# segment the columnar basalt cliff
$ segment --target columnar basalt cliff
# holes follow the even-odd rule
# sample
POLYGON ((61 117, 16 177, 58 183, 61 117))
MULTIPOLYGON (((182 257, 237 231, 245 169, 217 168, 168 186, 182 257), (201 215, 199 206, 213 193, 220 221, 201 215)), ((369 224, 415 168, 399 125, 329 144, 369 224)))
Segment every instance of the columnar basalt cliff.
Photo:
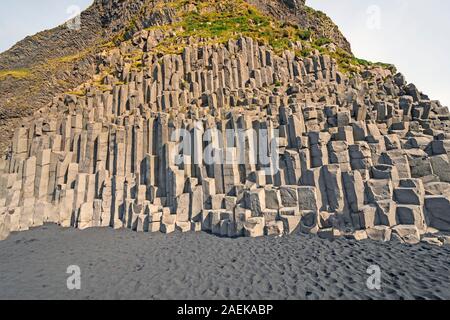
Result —
POLYGON ((432 101, 392 67, 360 60, 352 56, 344 38, 329 39, 320 34, 272 18, 280 7, 288 6, 285 15, 307 14, 302 1, 275 1, 181 1, 161 2, 138 13, 147 17, 167 9, 164 23, 138 26, 130 36, 119 35, 95 57, 93 78, 70 92, 58 95, 46 106, 39 109, 16 129, 7 155, 0 161, 0 239, 6 238, 11 233, 50 223, 83 229, 91 227, 129 228, 141 232, 206 231, 229 237, 289 234, 297 230, 326 238, 345 237, 360 240, 368 238, 383 241, 394 239, 409 243, 425 241, 439 246, 449 241, 445 233, 450 231, 450 208, 449 111, 437 101, 432 101), (216 161, 207 161, 203 154, 211 154, 216 161))

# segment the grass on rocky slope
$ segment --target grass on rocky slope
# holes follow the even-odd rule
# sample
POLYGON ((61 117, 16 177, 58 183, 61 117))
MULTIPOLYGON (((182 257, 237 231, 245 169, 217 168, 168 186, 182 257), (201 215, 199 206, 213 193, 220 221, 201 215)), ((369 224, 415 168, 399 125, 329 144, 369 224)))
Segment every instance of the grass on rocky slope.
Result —
POLYGON ((17 79, 24 79, 30 77, 32 73, 30 69, 13 69, 11 70, 0 70, 0 80, 3 80, 9 77, 11 77, 17 79))
POLYGON ((261 13, 255 8, 240 0, 226 3, 225 1, 223 7, 219 6, 218 11, 211 11, 206 13, 190 12, 183 20, 182 24, 186 36, 199 36, 205 38, 216 38, 222 43, 239 35, 248 36, 266 43, 272 46, 275 51, 281 51, 289 48, 289 43, 304 40, 309 40, 310 34, 307 30, 303 30, 294 25, 274 21, 261 13))
POLYGON ((303 42, 304 46, 303 50, 296 54, 306 57, 310 56, 313 51, 316 50, 333 58, 336 62, 340 71, 344 73, 353 73, 361 71, 361 68, 372 67, 381 67, 390 70, 394 74, 397 72, 396 67, 390 64, 379 62, 373 62, 355 57, 354 55, 338 47, 331 49, 330 45, 333 43, 330 39, 322 37, 307 43, 303 42))
POLYGON ((172 29, 174 35, 168 37, 155 49, 163 53, 180 53, 184 46, 183 40, 193 37, 197 38, 208 39, 215 43, 224 43, 231 39, 235 39, 240 36, 245 36, 250 37, 265 43, 271 45, 276 52, 280 52, 290 47, 290 43, 303 40, 309 40, 311 35, 309 31, 301 29, 294 25, 276 21, 265 15, 260 12, 254 7, 242 0, 224 0, 220 1, 212 0, 208 1, 192 0, 183 0, 178 5, 184 9, 178 10, 179 14, 178 21, 169 27, 165 26, 165 31, 172 29))
POLYGON ((348 73, 353 73, 361 71, 361 68, 368 67, 380 67, 391 70, 394 75, 397 71, 394 65, 378 62, 373 62, 355 57, 351 54, 340 48, 337 48, 335 52, 330 52, 325 50, 325 53, 329 55, 336 60, 338 66, 341 72, 348 73))

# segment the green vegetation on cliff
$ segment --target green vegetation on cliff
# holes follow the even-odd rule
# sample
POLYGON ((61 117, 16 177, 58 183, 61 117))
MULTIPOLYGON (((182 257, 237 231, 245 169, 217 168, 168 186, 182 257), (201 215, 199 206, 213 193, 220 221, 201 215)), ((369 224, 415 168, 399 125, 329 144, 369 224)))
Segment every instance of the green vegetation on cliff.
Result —
POLYGON ((224 43, 231 39, 235 39, 240 36, 245 36, 253 38, 272 46, 275 51, 280 52, 290 47, 290 42, 310 40, 311 34, 308 30, 304 30, 295 25, 276 21, 272 18, 262 13, 254 7, 242 0, 227 0, 221 1, 211 0, 207 1, 183 0, 174 3, 178 5, 177 16, 177 22, 167 26, 151 28, 161 28, 167 33, 173 34, 165 38, 155 49, 156 51, 164 54, 171 53, 180 53, 185 45, 187 39, 191 37, 204 39, 205 42, 218 43, 224 43))

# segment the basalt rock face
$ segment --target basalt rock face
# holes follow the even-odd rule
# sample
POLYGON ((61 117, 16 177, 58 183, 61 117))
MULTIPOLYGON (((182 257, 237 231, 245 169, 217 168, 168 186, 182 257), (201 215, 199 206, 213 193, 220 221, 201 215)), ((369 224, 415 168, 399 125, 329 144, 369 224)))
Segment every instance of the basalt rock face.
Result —
POLYGON ((95 73, 92 80, 77 88, 76 93, 57 95, 49 105, 38 110, 17 128, 7 156, 0 161, 0 239, 6 238, 11 233, 50 223, 83 229, 91 227, 129 228, 140 232, 207 231, 218 235, 234 237, 290 234, 296 230, 317 234, 323 238, 347 237, 359 240, 368 238, 381 241, 397 240, 409 243, 424 241, 440 245, 449 240, 442 232, 450 231, 450 208, 449 111, 437 101, 431 101, 401 75, 377 66, 366 67, 352 74, 342 73, 331 51, 312 50, 308 56, 301 55, 308 43, 295 42, 281 52, 253 38, 238 36, 225 42, 188 38, 180 53, 161 53, 154 50, 174 37, 165 29, 151 28, 139 31, 118 46, 95 56, 95 73))

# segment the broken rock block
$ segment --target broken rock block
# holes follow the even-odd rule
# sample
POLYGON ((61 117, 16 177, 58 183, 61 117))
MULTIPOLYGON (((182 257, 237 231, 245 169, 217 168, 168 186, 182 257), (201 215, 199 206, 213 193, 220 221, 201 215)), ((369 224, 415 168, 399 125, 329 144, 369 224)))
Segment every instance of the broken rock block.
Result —
POLYGON ((92 227, 92 225, 94 210, 93 203, 87 202, 89 203, 83 203, 80 208, 77 220, 77 227, 81 230, 83 230, 92 227))
POLYGON ((366 240, 368 237, 366 230, 356 230, 348 236, 348 238, 353 239, 357 241, 359 241, 366 240))
POLYGON ((209 200, 211 205, 211 209, 214 210, 221 210, 223 207, 225 196, 222 194, 215 194, 211 196, 210 195, 209 200))
POLYGON ((396 211, 396 204, 394 201, 390 200, 383 200, 375 202, 375 204, 377 208, 377 215, 379 219, 380 224, 383 225, 391 227, 397 224, 396 211))
POLYGON ((260 217, 253 217, 253 218, 246 219, 248 220, 244 223, 244 228, 245 236, 250 237, 254 237, 252 238, 264 236, 264 231, 265 223, 264 218, 260 217))
POLYGON ((437 229, 441 231, 445 231, 450 232, 450 203, 449 199, 443 196, 425 196, 425 206, 427 211, 429 215, 429 222, 430 226, 437 229))
POLYGON ((421 239, 421 242, 440 247, 443 246, 443 242, 438 238, 436 237, 432 237, 426 236, 421 239))
POLYGON ((386 242, 390 241, 391 237, 392 231, 389 227, 385 226, 375 226, 366 230, 368 237, 372 240, 386 242))
POLYGON ((202 230, 206 231, 210 231, 212 230, 211 219, 211 210, 202 210, 201 217, 202 226, 202 230))
POLYGON ((417 205, 422 206, 424 205, 423 199, 425 195, 425 191, 424 186, 422 180, 418 179, 401 179, 399 187, 394 190, 394 200, 401 204, 417 205))
POLYGON ((191 224, 192 223, 188 222, 177 221, 176 224, 176 229, 184 233, 187 232, 189 232, 191 229, 191 224))
POLYGON ((418 244, 421 240, 419 229, 415 226, 411 225, 398 225, 392 228, 393 235, 394 234, 398 235, 401 240, 405 243, 410 244, 418 244))
POLYGON ((317 211, 304 211, 301 218, 300 223, 300 229, 302 233, 311 234, 316 234, 319 230, 319 215, 317 211))
POLYGON ((186 193, 177 197, 175 202, 176 204, 176 209, 177 221, 181 221, 185 222, 189 221, 190 200, 190 194, 186 193))
POLYGON ((298 198, 297 187, 291 186, 285 186, 287 187, 282 187, 280 188, 280 192, 281 202, 283 207, 297 207, 298 205, 298 198))
POLYGON ((268 222, 265 227, 265 235, 270 236, 279 236, 284 234, 284 225, 282 221, 270 221, 272 222, 268 222))
POLYGON ((412 205, 419 205, 417 206, 423 205, 423 195, 420 195, 415 189, 411 188, 397 188, 395 189, 394 190, 394 199, 397 203, 401 204, 412 205))
POLYGON ((387 179, 383 180, 371 179, 366 182, 366 191, 369 203, 374 203, 378 201, 391 200, 393 196, 393 189, 392 181, 387 179))
POLYGON ((287 234, 291 234, 297 229, 299 225, 301 220, 301 216, 297 215, 280 215, 280 218, 283 223, 284 229, 284 233, 287 234))
POLYGON ((236 236, 243 236, 244 234, 245 228, 244 230, 244 225, 247 220, 251 218, 252 214, 250 210, 245 209, 241 207, 237 207, 235 210, 235 216, 234 214, 235 219, 236 229, 236 236))
POLYGON ((221 220, 219 224, 219 230, 217 234, 223 237, 227 237, 228 236, 229 230, 231 227, 231 223, 233 223, 229 220, 221 220))
POLYGON ((374 227, 375 225, 379 225, 379 221, 377 213, 377 206, 373 205, 368 205, 363 207, 361 212, 360 213, 360 220, 359 218, 361 228, 367 229, 370 228, 374 227))
POLYGON ((395 185, 399 180, 399 177, 398 172, 396 167, 389 165, 377 165, 371 168, 371 176, 373 179, 382 180, 390 180, 394 182, 395 185))
POLYGON ((288 208, 283 208, 279 210, 279 215, 288 216, 301 216, 301 213, 298 207, 286 207, 288 208))
POLYGON ((173 233, 175 230, 175 224, 171 224, 165 223, 163 222, 161 225, 161 232, 167 234, 173 233))
MULTIPOLYGON (((411 173, 408 159, 406 155, 404 150, 401 149, 397 150, 391 150, 383 153, 381 159, 382 163, 392 166, 396 169, 399 178, 406 179, 411 178, 411 173)), ((394 178, 396 177, 394 172, 392 178, 395 184, 394 178)))
POLYGON ((5 213, 0 215, 0 241, 4 240, 9 236, 10 232, 10 215, 7 213, 5 213))
POLYGON ((228 228, 227 232, 228 231, 227 237, 232 238, 238 237, 239 236, 237 232, 237 225, 236 221, 229 221, 228 228))
POLYGON ((176 228, 177 215, 165 214, 166 215, 163 214, 161 226, 161 232, 164 233, 168 234, 174 232, 176 228))
POLYGON ((320 208, 318 208, 317 195, 317 190, 315 187, 305 186, 301 186, 297 188, 298 196, 298 201, 299 209, 302 211, 316 211, 320 208))
POLYGON ((427 195, 442 196, 447 197, 445 198, 450 198, 450 185, 449 183, 441 182, 431 182, 426 184, 425 184, 424 188, 427 195))
POLYGON ((272 188, 268 188, 266 189, 265 190, 265 204, 267 209, 276 210, 280 209, 281 205, 281 199, 279 190, 277 190, 272 188))
POLYGON ((148 232, 149 230, 149 219, 148 215, 141 214, 137 214, 139 215, 136 215, 136 220, 134 223, 133 230, 139 232, 148 232))
POLYGON ((263 210, 266 209, 265 198, 265 190, 263 189, 256 189, 258 190, 253 190, 248 192, 246 196, 246 204, 247 208, 251 210, 252 214, 252 215, 257 217, 262 215, 263 210))
POLYGON ((265 219, 266 223, 274 221, 276 221, 278 217, 279 212, 278 210, 266 209, 263 213, 263 215, 262 215, 265 219))
POLYGON ((333 240, 342 236, 342 234, 339 229, 333 228, 325 228, 327 229, 322 229, 318 231, 317 235, 321 238, 324 239, 333 240))
POLYGON ((223 213, 222 210, 214 210, 216 211, 212 211, 210 216, 211 222, 211 230, 213 234, 217 235, 221 235, 221 221, 225 220, 226 218, 223 213))
POLYGON ((421 230, 425 230, 425 220, 422 207, 413 205, 397 205, 396 214, 397 222, 402 225, 412 225, 417 226, 421 230))
POLYGON ((436 155, 438 156, 434 156, 430 157, 431 165, 432 165, 433 173, 438 176, 439 176, 440 180, 440 181, 450 183, 450 164, 449 159, 447 155, 436 155))

